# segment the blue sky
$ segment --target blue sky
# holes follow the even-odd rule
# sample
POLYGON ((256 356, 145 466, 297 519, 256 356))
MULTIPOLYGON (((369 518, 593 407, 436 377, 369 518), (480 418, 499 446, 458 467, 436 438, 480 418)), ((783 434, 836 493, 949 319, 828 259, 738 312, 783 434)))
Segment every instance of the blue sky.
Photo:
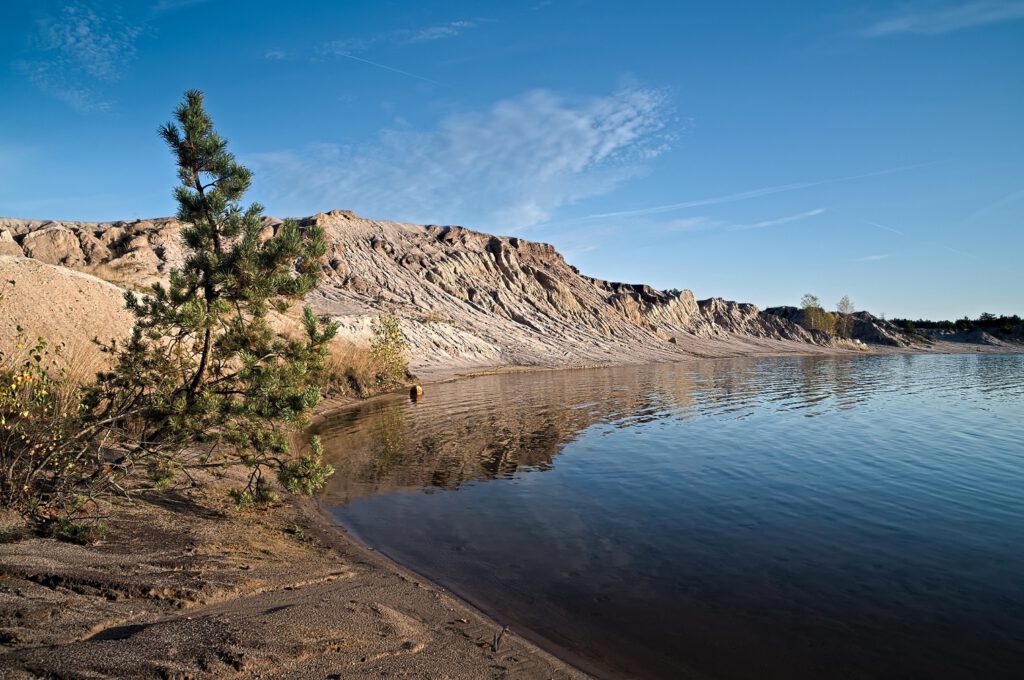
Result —
POLYGON ((554 243, 585 274, 770 305, 794 303, 811 291, 829 304, 848 293, 858 307, 893 316, 932 317, 1024 312, 1024 0, 742 3, 617 2, 558 0, 492 3, 169 0, 46 2, 25 0, 0 7, 0 84, 6 105, 0 109, 0 216, 102 220, 173 215, 174 166, 156 131, 188 88, 203 89, 218 127, 256 175, 252 196, 279 217, 345 208, 373 218, 465 226, 554 243))

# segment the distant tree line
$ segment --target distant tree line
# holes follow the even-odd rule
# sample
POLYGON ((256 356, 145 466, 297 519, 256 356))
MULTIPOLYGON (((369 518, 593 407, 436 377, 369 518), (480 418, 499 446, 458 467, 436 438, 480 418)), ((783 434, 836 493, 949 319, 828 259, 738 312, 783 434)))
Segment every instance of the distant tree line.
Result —
POLYGON ((972 319, 967 316, 954 321, 946 320, 935 321, 922 319, 913 320, 902 318, 894 318, 890 321, 907 332, 915 332, 919 330, 933 330, 966 331, 981 329, 987 332, 1009 333, 1021 325, 1023 319, 1018 315, 1007 316, 988 313, 982 313, 978 318, 972 319))

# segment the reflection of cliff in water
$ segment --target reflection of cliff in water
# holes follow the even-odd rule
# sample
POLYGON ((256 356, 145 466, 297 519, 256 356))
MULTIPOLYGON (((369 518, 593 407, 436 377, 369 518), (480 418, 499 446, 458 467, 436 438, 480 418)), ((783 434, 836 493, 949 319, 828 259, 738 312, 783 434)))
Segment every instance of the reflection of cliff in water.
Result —
POLYGON ((372 493, 429 488, 454 489, 468 482, 510 477, 520 471, 549 469, 564 446, 585 428, 648 404, 650 408, 664 399, 638 387, 636 371, 561 371, 524 374, 487 376, 470 380, 430 386, 426 395, 414 404, 406 397, 390 397, 340 411, 318 424, 313 430, 323 438, 326 459, 337 471, 321 497, 329 504, 345 503, 372 493))
POLYGON ((708 412, 740 418, 753 414, 755 409, 798 410, 811 417, 832 408, 855 408, 875 392, 889 390, 901 383, 892 373, 911 369, 896 362, 861 361, 856 358, 803 357, 799 358, 714 360, 671 365, 503 374, 430 386, 417 404, 396 395, 345 409, 326 417, 313 430, 323 438, 327 459, 337 470, 322 498, 328 504, 343 504, 368 494, 425 489, 454 489, 468 482, 510 477, 519 472, 548 470, 564 447, 583 430, 600 422, 623 428, 664 418, 689 419, 708 412))

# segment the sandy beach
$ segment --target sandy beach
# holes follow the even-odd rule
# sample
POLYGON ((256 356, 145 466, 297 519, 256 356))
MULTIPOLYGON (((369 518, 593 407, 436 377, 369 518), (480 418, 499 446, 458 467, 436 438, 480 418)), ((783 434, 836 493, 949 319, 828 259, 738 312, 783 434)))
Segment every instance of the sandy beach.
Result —
POLYGON ((430 678, 581 678, 586 676, 508 630, 494 651, 494 637, 503 627, 464 602, 360 544, 322 514, 314 501, 295 499, 274 510, 235 510, 225 493, 235 480, 223 478, 197 489, 140 497, 111 509, 109 539, 96 546, 80 546, 27 535, 16 518, 5 517, 3 542, 0 546, 0 678, 128 678, 203 678, 226 677, 278 678, 405 677, 430 678))

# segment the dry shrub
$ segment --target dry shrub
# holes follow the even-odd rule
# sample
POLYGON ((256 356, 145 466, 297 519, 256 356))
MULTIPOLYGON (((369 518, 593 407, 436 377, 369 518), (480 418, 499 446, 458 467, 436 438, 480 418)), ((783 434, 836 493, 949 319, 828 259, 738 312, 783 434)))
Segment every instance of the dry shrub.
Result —
POLYGON ((109 368, 109 358, 100 351, 95 342, 79 338, 67 343, 60 343, 52 346, 42 338, 30 339, 23 333, 17 337, 15 346, 5 351, 0 350, 0 374, 5 376, 14 374, 35 362, 47 379, 53 408, 59 413, 65 413, 77 408, 82 396, 81 388, 95 381, 97 373, 109 368), (45 361, 35 361, 35 356, 41 354, 45 361))
MULTIPOLYGON (((380 368, 374 358, 372 350, 368 343, 336 338, 327 345, 327 356, 324 362, 323 377, 321 387, 322 393, 327 397, 349 397, 366 398, 374 395, 381 391, 378 386, 378 375, 380 368)), ((272 311, 269 316, 270 325, 278 332, 290 339, 300 338, 304 331, 300 320, 293 314, 280 314, 272 311)))
POLYGON ((29 345, 19 342, 14 351, 0 355, 0 491, 4 504, 28 515, 53 518, 81 515, 94 505, 92 494, 112 478, 116 471, 105 466, 102 453, 83 433, 88 432, 90 420, 84 406, 81 384, 68 367, 69 357, 58 348, 51 349, 43 339, 29 345))
MULTIPOLYGON (((97 351, 91 348, 58 346, 52 348, 41 338, 31 342, 19 326, 12 347, 0 348, 0 498, 4 506, 27 515, 47 516, 79 514, 89 509, 89 494, 93 487, 90 450, 78 437, 85 426, 81 385, 89 380, 89 372, 95 365, 97 351)), ((5 282, 0 288, 0 303, 13 291, 14 282, 5 282)))
POLYGON ((378 367, 368 346, 345 340, 335 340, 328 347, 328 355, 325 365, 325 381, 322 387, 328 396, 342 396, 369 397, 377 392, 377 379, 378 367))
POLYGON ((408 344, 402 331, 400 319, 394 311, 389 310, 382 313, 373 323, 373 335, 369 347, 350 342, 335 340, 328 347, 328 357, 325 363, 326 383, 323 387, 327 394, 364 397, 393 390, 406 384, 413 377, 408 370, 408 344))
POLYGON ((60 374, 60 384, 66 392, 66 399, 76 395, 81 386, 90 384, 95 381, 97 373, 109 368, 110 361, 108 355, 103 353, 95 342, 79 338, 67 343, 63 343, 57 347, 54 356, 53 366, 60 374))
POLYGON ((408 344, 401 327, 400 319, 393 309, 381 313, 373 325, 373 338, 371 346, 371 354, 377 369, 376 382, 379 389, 383 391, 391 390, 404 384, 410 377, 408 366, 408 344))

